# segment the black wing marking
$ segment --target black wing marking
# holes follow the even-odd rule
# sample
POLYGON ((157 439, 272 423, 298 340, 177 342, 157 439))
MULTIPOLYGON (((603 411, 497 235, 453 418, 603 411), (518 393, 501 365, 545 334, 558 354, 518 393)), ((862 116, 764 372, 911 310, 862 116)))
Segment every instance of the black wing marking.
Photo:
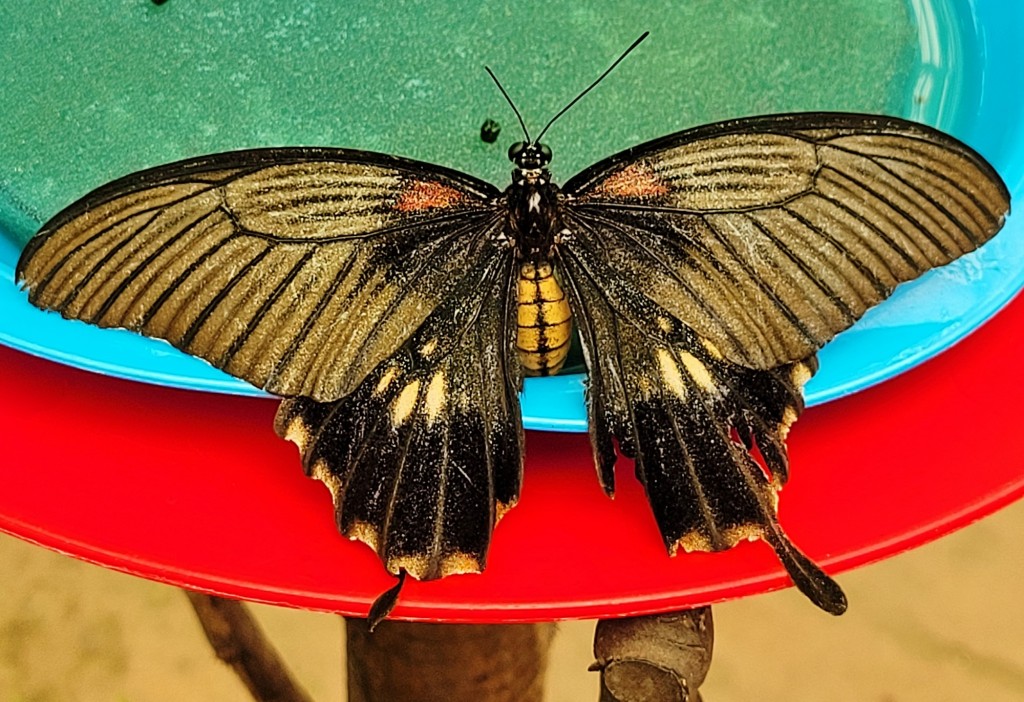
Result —
POLYGON ((984 243, 999 230, 1009 209, 1009 194, 996 172, 969 147, 933 129, 894 118, 861 115, 808 113, 744 119, 693 129, 629 149, 594 166, 569 181, 565 188, 565 220, 573 235, 565 244, 584 258, 605 260, 607 265, 592 268, 598 286, 608 291, 613 308, 635 316, 637 303, 627 298, 639 291, 665 316, 690 327, 733 363, 764 369, 806 358, 893 291, 896 285, 952 260, 984 243))
POLYGON ((587 396, 591 438, 600 480, 609 495, 614 489, 615 438, 623 454, 635 459, 636 475, 643 485, 668 551, 721 551, 747 539, 763 539, 770 543, 798 587, 817 605, 837 615, 846 609, 846 599, 837 585, 789 542, 776 519, 777 495, 788 475, 785 442, 787 432, 803 408, 801 388, 817 367, 813 358, 768 370, 753 370, 727 361, 693 332, 682 328, 667 344, 657 318, 652 316, 648 325, 639 325, 618 313, 586 264, 571 247, 561 248, 558 262, 565 275, 567 291, 578 313, 576 319, 589 372, 587 396), (752 457, 755 446, 764 459, 764 469, 752 457))
POLYGON ((24 249, 16 276, 27 285, 32 303, 104 327, 123 327, 157 337, 275 394, 331 401, 350 393, 374 367, 393 354, 491 245, 479 238, 500 216, 500 193, 492 186, 451 170, 389 156, 349 150, 294 148, 235 152, 189 160, 137 173, 104 186, 55 216, 24 249))
POLYGON ((518 499, 522 468, 522 428, 517 392, 522 381, 514 350, 514 297, 511 252, 507 250, 482 260, 432 314, 394 357, 379 365, 350 396, 328 404, 302 397, 284 401, 277 415, 276 432, 299 445, 306 473, 325 482, 334 497, 338 527, 344 534, 374 547, 390 573, 406 572, 419 579, 433 579, 456 573, 483 571, 492 530, 498 520, 518 499))

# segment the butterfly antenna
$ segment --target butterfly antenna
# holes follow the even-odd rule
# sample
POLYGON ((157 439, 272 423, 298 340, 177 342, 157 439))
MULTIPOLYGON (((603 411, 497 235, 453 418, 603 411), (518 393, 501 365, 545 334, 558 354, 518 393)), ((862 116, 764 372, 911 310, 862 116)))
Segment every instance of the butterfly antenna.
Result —
POLYGON ((537 137, 538 142, 557 119, 559 118, 580 100, 595 87, 644 40, 648 37, 649 31, 642 34, 591 84, 579 94, 552 118, 537 137))
POLYGON ((532 143, 525 123, 521 114, 512 100, 494 73, 489 67, 485 66, 485 69, 492 79, 514 112, 520 124, 525 136, 527 143, 532 143))

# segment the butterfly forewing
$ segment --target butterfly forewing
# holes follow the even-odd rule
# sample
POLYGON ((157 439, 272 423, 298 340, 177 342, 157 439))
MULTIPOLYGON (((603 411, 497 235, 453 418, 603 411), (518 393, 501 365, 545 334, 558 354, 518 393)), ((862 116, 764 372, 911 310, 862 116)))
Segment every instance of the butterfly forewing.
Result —
POLYGON ((18 265, 18 278, 26 282, 32 303, 105 327, 123 327, 165 340, 275 394, 327 401, 348 395, 375 366, 391 356, 479 259, 494 253, 495 243, 480 235, 500 220, 498 192, 492 186, 452 171, 391 157, 345 150, 275 149, 224 154, 164 166, 105 186, 55 217, 28 246, 18 265))
MULTIPOLYGON (((565 186, 572 246, 609 262, 606 275, 594 270, 599 286, 641 292, 665 314, 693 329, 730 360, 754 368, 768 368, 806 358, 904 282, 976 248, 999 230, 1009 206, 1008 192, 990 166, 967 146, 935 130, 894 118, 840 114, 798 114, 737 120, 687 131, 630 149, 581 173, 565 186), (622 278, 614 284, 608 274, 622 278)), ((612 294, 614 307, 629 306, 612 294)))

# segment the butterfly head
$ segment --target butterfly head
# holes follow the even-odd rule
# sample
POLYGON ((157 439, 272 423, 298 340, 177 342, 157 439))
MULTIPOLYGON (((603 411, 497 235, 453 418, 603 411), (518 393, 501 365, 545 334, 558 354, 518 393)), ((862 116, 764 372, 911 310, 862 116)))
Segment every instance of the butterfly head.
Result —
POLYGON ((511 161, 517 166, 513 172, 513 184, 522 185, 543 186, 550 182, 551 176, 546 167, 550 163, 552 156, 551 149, 546 145, 531 141, 515 142, 510 148, 508 154, 511 161))
POLYGON ((521 141, 513 144, 510 148, 508 154, 509 159, 521 170, 532 170, 545 169, 552 159, 552 151, 547 145, 534 142, 527 142, 521 141))

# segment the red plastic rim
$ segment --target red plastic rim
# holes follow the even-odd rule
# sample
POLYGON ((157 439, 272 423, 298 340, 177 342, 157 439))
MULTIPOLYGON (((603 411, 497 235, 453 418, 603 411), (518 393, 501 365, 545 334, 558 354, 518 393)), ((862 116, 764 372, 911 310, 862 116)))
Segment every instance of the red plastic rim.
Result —
MULTIPOLYGON (((371 601, 393 583, 369 549, 336 534, 329 494, 320 484, 303 477, 294 448, 272 433, 275 402, 153 387, 80 371, 0 348, 0 417, 4 459, 0 468, 0 530, 74 556, 143 577, 236 598, 364 616, 371 601)), ((1024 364, 1012 362, 1024 339, 1024 298, 1020 298, 961 344, 919 368, 863 393, 808 411, 791 434, 792 479, 782 494, 780 519, 795 543, 832 573, 915 547, 974 520, 1024 495, 1024 453, 1013 439, 1019 432, 1019 391, 1024 385, 1024 364)), ((520 503, 498 525, 486 573, 406 585, 395 618, 463 622, 514 622, 615 616, 689 607, 783 587, 789 582, 766 544, 745 543, 726 553, 666 556, 645 500, 626 460, 620 467, 616 500, 607 500, 597 485, 586 436, 528 432, 525 486, 520 503)))

